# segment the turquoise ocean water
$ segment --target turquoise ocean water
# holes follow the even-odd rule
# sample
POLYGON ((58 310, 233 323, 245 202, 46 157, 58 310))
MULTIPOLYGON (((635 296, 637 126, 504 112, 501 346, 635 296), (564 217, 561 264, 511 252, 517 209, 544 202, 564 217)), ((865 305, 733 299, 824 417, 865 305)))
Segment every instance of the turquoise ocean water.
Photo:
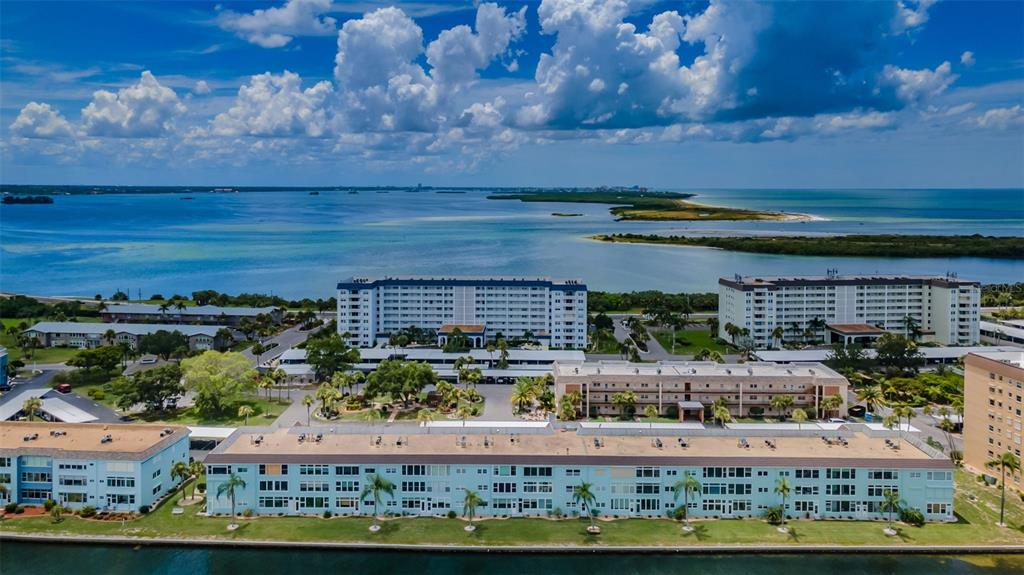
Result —
POLYGON ((942 274, 949 271, 988 283, 1024 280, 1024 262, 973 258, 935 259, 837 258, 744 254, 701 248, 607 244, 584 239, 587 235, 615 232, 698 234, 780 234, 907 233, 1018 235, 1024 232, 1024 190, 684 190, 697 192, 696 200, 711 204, 810 213, 822 219, 809 222, 615 222, 604 205, 528 203, 488 200, 483 190, 463 193, 409 192, 271 192, 60 196, 54 205, 0 206, 0 289, 39 294, 89 295, 123 289, 168 295, 206 288, 229 292, 254 291, 294 297, 330 295, 337 280, 354 274, 537 275, 581 277, 594 289, 629 290, 709 291, 716 289, 717 277, 736 274, 819 274, 832 267, 843 273, 903 273, 942 274), (582 217, 552 217, 551 212, 583 213, 582 217))

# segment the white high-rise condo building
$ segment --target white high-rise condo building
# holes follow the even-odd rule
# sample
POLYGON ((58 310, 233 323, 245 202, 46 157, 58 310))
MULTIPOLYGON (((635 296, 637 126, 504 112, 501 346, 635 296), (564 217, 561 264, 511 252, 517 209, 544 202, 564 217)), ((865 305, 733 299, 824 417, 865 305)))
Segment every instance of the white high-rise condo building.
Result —
POLYGON ((508 338, 529 335, 550 347, 570 349, 584 349, 587 339, 587 287, 579 280, 554 280, 549 278, 386 277, 382 278, 351 278, 338 284, 337 331, 349 335, 350 346, 371 347, 404 328, 415 327, 437 331, 441 339, 456 328, 466 335, 473 347, 483 347, 488 340, 500 335, 508 338))
POLYGON ((719 337, 728 340, 733 339, 726 329, 729 324, 748 330, 754 346, 760 349, 779 346, 777 327, 782 328, 782 341, 798 341, 808 338, 828 342, 861 342, 888 332, 907 335, 908 325, 922 340, 957 346, 978 344, 979 336, 980 282, 962 280, 951 274, 946 276, 843 276, 833 272, 825 276, 785 277, 736 277, 719 279, 719 337))

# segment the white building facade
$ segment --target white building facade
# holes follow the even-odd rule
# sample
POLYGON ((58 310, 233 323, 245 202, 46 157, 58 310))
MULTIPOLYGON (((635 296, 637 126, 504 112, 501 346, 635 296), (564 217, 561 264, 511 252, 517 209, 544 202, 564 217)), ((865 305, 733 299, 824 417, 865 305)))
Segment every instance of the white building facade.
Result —
POLYGON ((582 349, 586 347, 587 289, 582 282, 575 280, 556 280, 545 278, 495 278, 387 277, 383 278, 351 278, 338 284, 337 330, 341 334, 349 333, 349 345, 367 348, 387 339, 389 335, 411 326, 431 330, 453 325, 471 325, 484 326, 489 337, 520 337, 528 334, 553 348, 582 349))
POLYGON ((783 327, 785 340, 809 328, 820 341, 826 339, 826 324, 869 324, 897 334, 906 334, 905 316, 913 317, 921 331, 929 335, 932 340, 945 345, 962 346, 976 345, 979 341, 980 283, 959 279, 954 276, 843 276, 832 274, 818 277, 748 277, 720 278, 719 283, 719 337, 730 340, 725 325, 732 324, 749 330, 756 348, 762 349, 779 345, 772 334, 776 327, 783 327))

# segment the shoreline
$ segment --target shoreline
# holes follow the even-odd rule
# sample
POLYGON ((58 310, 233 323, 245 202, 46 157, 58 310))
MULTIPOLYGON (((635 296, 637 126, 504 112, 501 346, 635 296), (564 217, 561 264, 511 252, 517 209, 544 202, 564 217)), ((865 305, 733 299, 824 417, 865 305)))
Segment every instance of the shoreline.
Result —
POLYGON ((599 554, 726 555, 791 554, 798 555, 811 553, 844 554, 971 555, 982 554, 1016 555, 1024 554, 1024 545, 824 545, 818 544, 762 545, 736 544, 668 546, 645 545, 529 545, 519 546, 497 545, 453 545, 356 542, 262 540, 257 539, 185 538, 164 538, 97 535, 93 536, 26 534, 0 532, 0 541, 12 541, 34 543, 64 543, 78 545, 100 544, 104 545, 180 547, 237 547, 279 549, 325 549, 355 551, 376 551, 438 553, 573 554, 599 554))

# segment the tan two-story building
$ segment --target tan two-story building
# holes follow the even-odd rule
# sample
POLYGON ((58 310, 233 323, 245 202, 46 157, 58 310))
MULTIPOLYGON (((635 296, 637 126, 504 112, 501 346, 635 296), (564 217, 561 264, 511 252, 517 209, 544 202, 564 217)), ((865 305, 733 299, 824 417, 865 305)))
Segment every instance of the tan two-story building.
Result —
POLYGON ((564 394, 576 391, 582 395, 581 411, 589 416, 619 415, 622 408, 614 403, 615 394, 631 391, 636 395, 635 411, 642 414, 648 405, 654 405, 662 416, 678 416, 680 420, 702 420, 717 400, 724 400, 733 417, 747 417, 751 415, 777 415, 771 406, 772 397, 783 395, 793 396, 792 408, 803 408, 812 419, 817 413, 824 417, 846 414, 848 381, 841 375, 821 363, 779 365, 772 363, 720 364, 712 362, 680 362, 634 363, 619 361, 598 361, 594 362, 556 363, 554 370, 556 394, 560 399, 564 394), (837 409, 827 413, 820 409, 822 400, 831 396, 839 396, 843 402, 837 409))

